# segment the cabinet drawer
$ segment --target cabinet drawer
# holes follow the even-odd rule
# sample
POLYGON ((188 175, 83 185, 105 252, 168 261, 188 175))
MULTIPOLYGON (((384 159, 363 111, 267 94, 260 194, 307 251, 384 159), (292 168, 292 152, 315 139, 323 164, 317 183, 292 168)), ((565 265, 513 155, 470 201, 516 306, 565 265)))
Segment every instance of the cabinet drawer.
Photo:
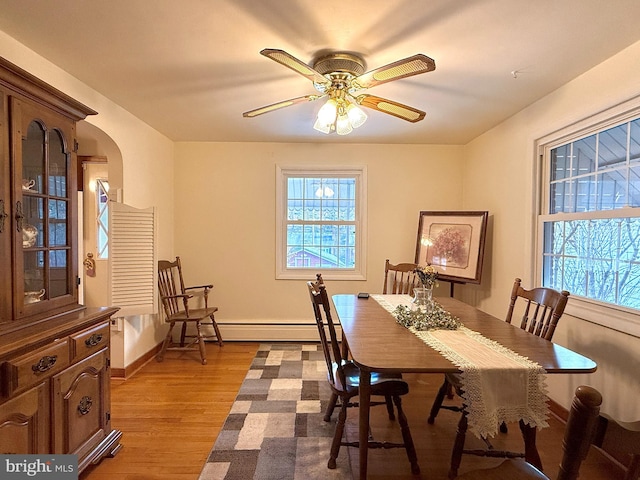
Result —
POLYGON ((84 358, 108 346, 110 337, 110 327, 109 322, 103 323, 77 333, 70 336, 71 346, 71 354, 72 362, 74 362, 84 358))
POLYGON ((25 389, 39 382, 44 378, 61 371, 69 365, 69 347, 68 340, 64 339, 56 342, 48 346, 22 356, 11 359, 4 363, 3 368, 5 378, 3 388, 6 395, 10 395, 15 392, 25 389))

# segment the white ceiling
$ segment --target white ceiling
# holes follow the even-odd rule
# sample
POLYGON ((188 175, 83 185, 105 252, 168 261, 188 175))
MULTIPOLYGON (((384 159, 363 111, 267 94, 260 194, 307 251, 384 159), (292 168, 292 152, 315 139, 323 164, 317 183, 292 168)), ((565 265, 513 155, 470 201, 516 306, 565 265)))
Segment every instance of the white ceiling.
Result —
POLYGON ((464 144, 639 39, 640 0, 625 0, 322 0, 0 0, 0 29, 98 91, 175 141, 227 141, 464 144), (368 109, 368 122, 348 136, 324 135, 311 128, 322 101, 296 105, 253 118, 242 118, 242 112, 290 98, 316 93, 310 80, 259 54, 261 48, 279 48, 308 63, 321 51, 341 50, 361 53, 369 70, 421 52, 436 60, 436 71, 376 86, 367 92, 427 111, 426 119, 414 124, 368 109))

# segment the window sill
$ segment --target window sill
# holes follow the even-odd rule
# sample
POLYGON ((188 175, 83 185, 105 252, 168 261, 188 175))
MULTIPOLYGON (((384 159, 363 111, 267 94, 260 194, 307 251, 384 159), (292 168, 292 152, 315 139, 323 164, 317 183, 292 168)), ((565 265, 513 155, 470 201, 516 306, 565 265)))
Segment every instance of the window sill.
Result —
POLYGON ((362 273, 353 271, 345 272, 341 272, 319 269, 307 269, 303 270, 276 272, 276 280, 307 280, 305 281, 315 280, 316 273, 321 273, 324 280, 365 281, 367 277, 362 273))
POLYGON ((571 296, 566 308, 565 313, 571 316, 578 318, 630 335, 640 338, 640 314, 633 310, 618 306, 614 306, 601 304, 582 297, 571 296))

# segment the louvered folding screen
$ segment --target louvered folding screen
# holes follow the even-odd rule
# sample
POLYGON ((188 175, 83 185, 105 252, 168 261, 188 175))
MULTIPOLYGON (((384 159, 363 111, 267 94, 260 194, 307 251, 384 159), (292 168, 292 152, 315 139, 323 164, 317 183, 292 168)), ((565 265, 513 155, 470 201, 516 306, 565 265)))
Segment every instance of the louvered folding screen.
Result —
POLYGON ((143 209, 138 209, 122 203, 110 202, 109 207, 109 259, 110 263, 109 294, 109 305, 122 308, 115 316, 125 316, 157 313, 156 224, 156 211, 154 207, 143 209))

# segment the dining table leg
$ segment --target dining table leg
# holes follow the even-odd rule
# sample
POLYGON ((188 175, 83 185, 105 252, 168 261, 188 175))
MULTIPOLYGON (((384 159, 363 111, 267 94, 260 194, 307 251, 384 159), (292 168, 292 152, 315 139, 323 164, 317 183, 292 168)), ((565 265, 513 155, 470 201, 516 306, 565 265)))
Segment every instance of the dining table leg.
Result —
POLYGON ((541 471, 543 471, 542 463, 536 444, 536 427, 530 426, 520 419, 519 424, 523 436, 525 449, 525 461, 533 465, 541 471))
POLYGON ((360 367, 359 398, 359 478, 363 480, 367 480, 368 447, 369 439, 370 406, 371 386, 371 372, 360 367))

